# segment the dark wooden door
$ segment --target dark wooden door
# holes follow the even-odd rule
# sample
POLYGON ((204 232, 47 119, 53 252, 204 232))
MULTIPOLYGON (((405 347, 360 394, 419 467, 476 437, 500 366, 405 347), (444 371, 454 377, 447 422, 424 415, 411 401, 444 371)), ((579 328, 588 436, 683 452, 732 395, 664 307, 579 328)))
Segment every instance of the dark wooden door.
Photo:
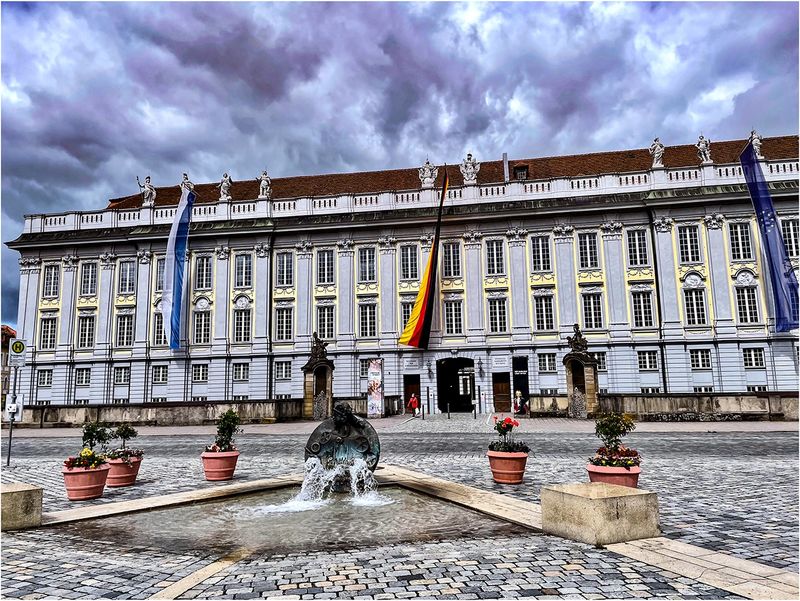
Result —
MULTIPOLYGON (((420 374, 405 374, 403 378, 404 391, 403 396, 403 403, 404 407, 407 405, 412 393, 416 394, 417 398, 420 399, 420 410, 422 407, 421 391, 420 382, 420 374)), ((405 409, 406 413, 409 409, 405 409)), ((426 407, 426 413, 428 410, 426 407)))
POLYGON ((503 413, 511 412, 510 376, 507 371, 502 373, 493 373, 492 376, 494 407, 496 412, 503 413))

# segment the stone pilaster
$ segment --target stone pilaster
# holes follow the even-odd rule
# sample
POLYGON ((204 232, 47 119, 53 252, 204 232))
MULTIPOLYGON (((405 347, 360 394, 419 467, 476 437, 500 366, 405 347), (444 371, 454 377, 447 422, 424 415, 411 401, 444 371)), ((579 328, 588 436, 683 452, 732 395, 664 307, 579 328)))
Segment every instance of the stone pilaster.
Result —
POLYGON ((574 227, 567 225, 556 225, 554 231, 556 276, 559 283, 558 294, 558 316, 559 332, 563 338, 573 333, 573 324, 580 323, 577 311, 578 300, 575 263, 574 258, 574 227))
POLYGON ((338 272, 337 276, 338 288, 338 314, 337 319, 338 323, 337 350, 353 349, 355 335, 354 330, 354 315, 356 311, 354 297, 354 257, 353 242, 350 238, 337 241, 338 255, 338 272))
POLYGON ((529 309, 529 294, 527 244, 526 243, 528 230, 515 227, 507 231, 509 251, 509 267, 508 272, 510 276, 511 325, 512 339, 516 342, 529 342, 531 338, 531 329, 529 309))
POLYGON ((311 338, 314 325, 314 288, 313 284, 312 245, 307 239, 296 244, 297 265, 295 286, 296 294, 297 320, 295 334, 295 349, 303 353, 311 351, 311 338))
POLYGON ((609 336, 613 339, 631 339, 631 319, 628 313, 625 249, 623 242, 623 224, 619 222, 604 222, 600 225, 603 248, 604 266, 604 272, 606 276, 606 290, 610 312, 608 319, 609 336))
MULTIPOLYGON (((379 257, 380 289, 380 347, 396 348, 398 335, 397 319, 397 254, 396 239, 390 236, 378 237, 379 257)), ((417 266, 421 278, 424 262, 417 266)))
POLYGON ((466 317, 466 329, 468 343, 480 343, 485 341, 484 306, 484 299, 483 286, 484 274, 481 250, 483 233, 473 230, 464 234, 464 245, 465 253, 464 270, 466 317))

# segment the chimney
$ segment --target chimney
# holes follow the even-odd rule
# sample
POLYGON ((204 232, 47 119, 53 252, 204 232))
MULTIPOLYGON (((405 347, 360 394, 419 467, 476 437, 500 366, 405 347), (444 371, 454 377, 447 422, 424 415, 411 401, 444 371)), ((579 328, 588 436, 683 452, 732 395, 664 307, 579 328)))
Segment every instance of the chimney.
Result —
POLYGON ((503 161, 504 182, 507 183, 509 182, 509 171, 508 158, 507 153, 503 153, 502 157, 503 161))

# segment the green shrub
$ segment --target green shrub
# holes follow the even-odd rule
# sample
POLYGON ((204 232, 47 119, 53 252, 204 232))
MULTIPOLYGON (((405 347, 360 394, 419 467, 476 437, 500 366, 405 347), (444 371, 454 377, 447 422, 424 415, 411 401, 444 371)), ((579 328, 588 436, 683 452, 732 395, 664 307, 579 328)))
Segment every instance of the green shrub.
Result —
POLYGON ((242 431, 238 427, 240 423, 240 417, 234 409, 230 409, 221 416, 217 422, 217 433, 214 444, 206 447, 206 452, 225 452, 237 450, 234 444, 233 435, 242 431))
POLYGON ((93 450, 95 446, 99 444, 104 450, 112 436, 111 432, 106 424, 98 422, 90 422, 83 425, 82 437, 83 447, 93 450))

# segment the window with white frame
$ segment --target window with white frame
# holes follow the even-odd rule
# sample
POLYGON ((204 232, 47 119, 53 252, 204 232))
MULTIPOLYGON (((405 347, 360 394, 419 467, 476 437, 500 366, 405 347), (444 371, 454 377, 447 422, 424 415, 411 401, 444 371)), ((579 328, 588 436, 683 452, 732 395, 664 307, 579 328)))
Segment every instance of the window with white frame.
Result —
POLYGON ((706 370, 711 369, 711 353, 710 349, 690 349, 690 364, 692 370, 706 370))
POLYGON ((556 353, 539 353, 538 356, 538 360, 539 372, 556 372, 556 353))
POLYGON ((637 328, 646 328, 654 326, 652 299, 652 293, 649 291, 637 291, 632 293, 633 322, 633 326, 637 328))
POLYGON ((678 226, 679 252, 680 263, 684 264, 699 263, 701 260, 699 236, 699 228, 695 225, 678 226))
POLYGON ((233 381, 249 381, 250 369, 249 363, 233 363, 233 381))
POLYGON ((551 331, 555 329, 553 302, 553 296, 548 295, 544 296, 534 296, 534 302, 535 318, 534 323, 537 331, 551 331))
POLYGON ((641 389, 640 387, 641 394, 659 394, 660 392, 660 387, 642 387, 641 389))
POLYGON ((44 278, 42 292, 42 298, 57 298, 59 293, 60 275, 60 269, 58 265, 46 265, 44 269, 44 278))
POLYGON ((549 236, 544 235, 542 236, 535 236, 531 238, 532 258, 532 271, 537 272, 547 272, 551 271, 551 260, 550 253, 549 236))
POLYGON ((359 336, 368 338, 377 336, 377 304, 361 304, 359 307, 359 336))
POLYGON ((459 335, 463 334, 463 325, 462 304, 462 300, 450 300, 444 302, 445 334, 450 335, 459 335))
POLYGON ((646 236, 647 232, 644 230, 631 230, 627 232, 628 244, 628 258, 630 266, 643 266, 649 263, 648 258, 646 236))
POLYGON ((276 310, 276 340, 283 341, 292 339, 293 333, 293 309, 290 307, 278 307, 276 310))
POLYGON ((164 284, 165 264, 165 258, 157 258, 156 261, 156 276, 155 291, 159 292, 163 291, 164 284))
POLYGON ((558 395, 558 389, 556 388, 541 388, 540 390, 540 394, 544 396, 554 396, 558 395))
POLYGON ((601 294, 596 293, 582 295, 583 316, 585 329, 598 329, 603 327, 601 294))
POLYGON ((119 266, 118 294, 133 294, 135 291, 135 283, 136 263, 133 261, 120 261, 119 266))
POLYGON ((597 268, 599 265, 599 259, 596 233, 590 232, 578 233, 579 269, 597 268))
POLYGON ((489 333, 503 333, 507 331, 507 323, 506 300, 505 298, 488 299, 489 327, 489 333))
POLYGON ((48 387, 52 386, 53 373, 53 369, 39 369, 37 372, 37 381, 39 387, 48 387))
POLYGON ((714 389, 713 386, 694 386, 693 389, 695 393, 708 393, 713 392, 714 389))
POLYGON ((752 260, 753 256, 749 223, 729 223, 729 230, 731 249, 731 256, 732 260, 752 260))
POLYGON ((204 403, 208 401, 208 397, 206 396, 192 396, 192 402, 195 403, 204 403))
POLYGON ((764 392, 768 391, 768 387, 765 385, 747 385, 746 389, 748 393, 749 392, 764 392))
POLYGON ((442 265, 442 271, 443 277, 462 277, 461 260, 461 247, 459 242, 445 242, 442 247, 443 254, 442 265))
POLYGON ((637 351, 638 363, 638 367, 640 371, 650 371, 658 369, 657 358, 657 351, 651 350, 646 351, 637 351))
POLYGON ((277 380, 287 380, 291 379, 291 361, 275 361, 275 376, 277 380))
POLYGON ((122 315, 117 315, 116 342, 116 346, 121 347, 128 347, 133 346, 134 334, 134 314, 124 314, 122 315))
POLYGON ((742 348, 743 362, 745 368, 765 368, 765 357, 763 348, 742 348))
POLYGON ((233 343, 246 343, 251 341, 251 309, 235 309, 233 313, 234 321, 234 330, 233 343))
POLYGON ((400 302, 401 312, 401 324, 404 329, 413 311, 414 302, 400 302))
POLYGON ((252 287, 252 255, 248 253, 237 253, 235 257, 235 271, 234 286, 237 288, 248 288, 252 287))
MULTIPOLYGON (((166 403, 168 398, 164 397, 152 397, 149 401, 149 402, 154 403, 166 403)), ((145 399, 145 402, 147 402, 147 399, 145 399)))
POLYGON ((87 262, 81 264, 81 279, 80 296, 95 296, 97 293, 97 262, 87 262))
POLYGON ((607 352, 589 352, 590 356, 592 356, 597 363, 597 367, 598 371, 607 371, 607 352))
POLYGON ((163 315, 160 311, 153 312, 153 346, 162 346, 167 345, 167 341, 166 334, 164 330, 163 315))
POLYGON ((736 287, 736 294, 737 310, 739 323, 757 323, 759 320, 757 301, 756 287, 736 287))
POLYGON ((363 379, 368 377, 369 363, 370 365, 370 359, 359 359, 359 377, 363 379))
POLYGON ((42 317, 40 321, 40 350, 53 350, 56 348, 57 332, 57 317, 42 317))
POLYGON ((703 289, 696 288, 694 289, 687 289, 683 290, 686 315, 686 323, 690 326, 703 325, 707 324, 704 291, 703 289))
POLYGON ((202 363, 204 364, 192 364, 192 379, 193 383, 202 383, 208 381, 208 364, 202 363))
POLYGON ((88 316, 79 316, 78 321, 78 336, 77 347, 80 349, 90 349, 94 347, 95 339, 95 315, 90 315, 88 316))
POLYGON ((212 285, 212 258, 209 256, 197 256, 195 259, 195 290, 204 290, 211 289, 212 285))
POLYGON ((211 344, 211 312, 207 311, 195 311, 193 314, 193 344, 211 344))
POLYGON ((487 275, 500 275, 505 274, 504 251, 504 244, 502 240, 487 240, 486 243, 487 262, 486 263, 487 275))
POLYGON ((374 247, 361 247, 358 254, 359 260, 358 283, 368 283, 376 281, 376 255, 374 247))
POLYGON ((334 251, 326 249, 317 251, 317 283, 321 285, 330 285, 334 284, 335 280, 334 251))
POLYGON ((418 262, 418 249, 416 245, 402 245, 400 248, 400 280, 417 280, 419 277, 418 262))
POLYGON ((294 285, 293 268, 293 254, 290 250, 289 252, 280 252, 276 253, 276 285, 279 287, 290 287, 294 285))
POLYGON ((335 317, 335 307, 332 305, 317 306, 317 328, 320 338, 325 339, 333 339, 335 335, 335 326, 334 321, 335 317))
POLYGON ((787 255, 791 258, 797 258, 800 254, 800 221, 796 218, 786 218, 781 221, 781 229, 783 240, 787 255))
POLYGON ((89 386, 91 382, 91 368, 75 368, 75 386, 89 386))
POLYGON ((164 384, 168 383, 168 365, 153 365, 152 370, 152 378, 153 384, 164 384))
POLYGON ((114 385, 128 385, 130 382, 130 367, 114 367, 114 385))
POLYGON ((233 400, 236 402, 248 401, 249 399, 249 395, 233 395, 233 400))
POLYGON ((278 400, 290 400, 291 398, 291 394, 275 394, 275 399, 278 400))

